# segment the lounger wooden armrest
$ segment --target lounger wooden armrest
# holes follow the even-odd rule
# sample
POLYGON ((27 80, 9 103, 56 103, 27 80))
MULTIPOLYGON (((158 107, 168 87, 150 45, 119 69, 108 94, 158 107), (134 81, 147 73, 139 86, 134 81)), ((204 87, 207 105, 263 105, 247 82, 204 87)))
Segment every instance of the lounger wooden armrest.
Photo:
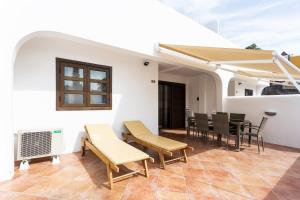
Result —
POLYGON ((182 160, 187 163, 186 149, 192 150, 193 148, 188 146, 186 143, 181 142, 160 136, 155 135, 150 132, 150 130, 145 127, 141 121, 127 121, 125 122, 124 123, 125 127, 127 128, 129 132, 123 134, 124 138, 125 141, 132 140, 142 145, 143 146, 153 150, 157 152, 159 156, 160 160, 161 167, 164 169, 166 164, 177 160, 182 160), (182 156, 165 161, 164 156, 164 155, 173 156, 173 151, 180 151, 182 155, 182 156))
POLYGON ((88 148, 99 158, 105 163, 107 170, 107 174, 110 188, 113 189, 113 182, 121 180, 132 176, 138 174, 144 174, 148 179, 149 175, 147 161, 154 162, 153 158, 143 152, 120 140, 114 133, 112 129, 108 125, 98 124, 92 125, 86 125, 85 128, 88 137, 84 140, 82 148, 82 156, 86 156, 85 155, 86 148, 88 148), (118 165, 120 165, 137 161, 142 161, 143 169, 131 172, 117 177, 113 177, 112 171, 119 172, 119 168, 118 165))

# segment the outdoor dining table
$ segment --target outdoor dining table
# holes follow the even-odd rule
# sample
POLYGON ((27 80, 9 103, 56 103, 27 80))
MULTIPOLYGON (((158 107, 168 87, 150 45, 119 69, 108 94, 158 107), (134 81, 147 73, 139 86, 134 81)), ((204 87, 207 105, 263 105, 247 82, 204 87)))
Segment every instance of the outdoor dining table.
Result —
MULTIPOLYGON (((243 120, 245 121, 231 121, 230 124, 235 125, 236 125, 237 129, 236 136, 236 151, 240 151, 240 145, 241 127, 244 125, 249 125, 249 132, 251 132, 251 121, 247 120, 243 120)), ((251 138, 249 135, 249 145, 251 141, 251 138)))
MULTIPOLYGON (((237 127, 236 138, 236 151, 240 151, 240 145, 241 127, 244 125, 249 125, 249 131, 251 134, 251 123, 252 125, 251 121, 247 120, 243 120, 245 121, 232 121, 228 122, 232 125, 235 125, 237 127)), ((191 122, 195 122, 195 118, 193 117, 191 117, 188 119, 192 121, 188 123, 190 126, 191 122)), ((187 135, 189 138, 190 134, 190 128, 192 127, 188 126, 187 135)), ((209 126, 213 127, 212 121, 213 120, 209 119, 209 126)), ((249 145, 251 142, 251 136, 249 136, 249 145)))

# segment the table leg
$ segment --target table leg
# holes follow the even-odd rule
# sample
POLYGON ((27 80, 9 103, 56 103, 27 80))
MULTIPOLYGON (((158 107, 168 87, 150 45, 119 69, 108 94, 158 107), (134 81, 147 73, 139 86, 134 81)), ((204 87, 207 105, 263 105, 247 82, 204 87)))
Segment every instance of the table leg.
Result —
POLYGON ((237 151, 240 151, 240 130, 241 126, 239 123, 237 126, 236 142, 237 147, 237 151))
MULTIPOLYGON (((251 146, 251 135, 249 135, 248 142, 249 146, 251 146)), ((251 130, 252 123, 249 123, 249 133, 251 133, 252 129, 251 130)))

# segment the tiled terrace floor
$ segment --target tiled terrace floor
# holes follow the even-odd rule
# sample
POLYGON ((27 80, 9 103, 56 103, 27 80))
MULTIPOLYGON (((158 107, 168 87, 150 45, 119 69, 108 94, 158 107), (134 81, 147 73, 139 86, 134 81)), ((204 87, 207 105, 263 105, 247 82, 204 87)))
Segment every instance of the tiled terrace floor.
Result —
MULTIPOLYGON (((49 161, 31 164, 31 168, 27 171, 18 171, 16 168, 14 180, 0 183, 0 199, 111 199, 141 199, 145 200, 156 199, 165 199, 169 200, 174 199, 226 199, 230 200, 237 199, 300 199, 300 151, 294 149, 272 145, 268 145, 264 153, 258 154, 256 146, 249 147, 245 144, 241 152, 227 151, 221 147, 204 144, 199 141, 185 140, 196 149, 189 153, 189 160, 188 164, 177 162, 167 166, 166 170, 159 169, 157 159, 155 164, 150 164, 150 171, 151 177, 147 179, 141 175, 121 181, 115 184, 114 190, 110 191, 106 186, 106 170, 104 164, 96 157, 91 152, 87 152, 87 156, 83 158, 78 153, 63 155, 61 159, 61 164, 52 166, 49 161)), ((127 165, 128 168, 134 168, 141 167, 140 163, 127 165)), ((182 135, 175 138, 183 140, 182 135)))

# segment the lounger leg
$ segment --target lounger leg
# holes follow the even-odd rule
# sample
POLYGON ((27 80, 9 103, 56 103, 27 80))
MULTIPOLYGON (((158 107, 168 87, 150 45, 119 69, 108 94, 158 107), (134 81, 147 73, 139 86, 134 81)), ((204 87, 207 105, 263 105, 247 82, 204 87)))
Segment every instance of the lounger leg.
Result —
POLYGON ((165 169, 165 162, 163 153, 159 152, 159 155, 161 168, 165 169))
POLYGON ((264 143, 263 136, 261 136, 261 139, 263 151, 264 151, 264 143))
POLYGON ((110 187, 110 189, 113 189, 113 181, 112 174, 112 170, 109 165, 109 164, 106 165, 107 169, 107 174, 110 187))
POLYGON ((145 172, 145 175, 148 179, 149 177, 148 167, 147 164, 147 160, 143 160, 143 162, 142 160, 145 172))
POLYGON ((184 162, 187 163, 187 157, 185 149, 182 149, 181 151, 184 158, 184 162))
POLYGON ((258 149, 258 153, 260 153, 260 148, 259 141, 259 137, 257 135, 257 141, 258 149))
POLYGON ((85 141, 83 142, 82 151, 82 157, 84 157, 86 152, 85 153, 86 149, 85 141))

